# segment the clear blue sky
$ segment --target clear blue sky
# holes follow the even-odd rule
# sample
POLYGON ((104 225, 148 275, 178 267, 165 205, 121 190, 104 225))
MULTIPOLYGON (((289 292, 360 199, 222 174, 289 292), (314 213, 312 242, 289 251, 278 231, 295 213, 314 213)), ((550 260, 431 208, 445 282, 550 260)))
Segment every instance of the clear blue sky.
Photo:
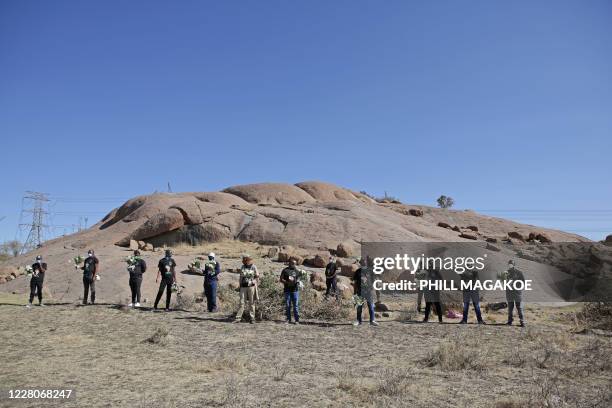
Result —
MULTIPOLYGON (((440 193, 454 196, 458 208, 470 208, 531 223, 571 230, 598 240, 612 231, 612 2, 608 1, 287 1, 53 1, 1 0, 0 5, 0 120, 2 188, 0 240, 15 238, 24 190, 50 192, 54 225, 71 225, 87 214, 90 224, 129 196, 165 190, 169 181, 174 191, 217 190, 230 185, 266 181, 293 182, 318 179, 381 196, 386 191, 408 203, 434 204, 440 193)), ((70 228, 57 227, 55 234, 70 228)))

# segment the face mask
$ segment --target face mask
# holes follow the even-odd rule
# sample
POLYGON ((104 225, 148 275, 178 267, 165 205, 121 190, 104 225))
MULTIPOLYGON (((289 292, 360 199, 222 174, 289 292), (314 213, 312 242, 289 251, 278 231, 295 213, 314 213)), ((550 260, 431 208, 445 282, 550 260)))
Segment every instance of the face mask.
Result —
POLYGON ((93 253, 88 253, 88 256, 91 257, 93 256, 93 253))
POLYGON ((213 259, 214 261, 214 257, 209 256, 208 259, 212 261, 213 259))

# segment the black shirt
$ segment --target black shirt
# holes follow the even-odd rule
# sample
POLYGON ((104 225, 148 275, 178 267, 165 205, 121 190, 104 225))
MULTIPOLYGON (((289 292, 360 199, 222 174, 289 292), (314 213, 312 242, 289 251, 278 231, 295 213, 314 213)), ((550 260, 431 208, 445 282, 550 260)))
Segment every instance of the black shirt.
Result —
POLYGON ((47 264, 45 263, 39 263, 37 262, 32 265, 33 274, 32 275, 33 278, 37 278, 42 280, 47 269, 47 264))
POLYGON ((371 296, 373 280, 372 273, 372 269, 367 267, 361 266, 355 273, 353 278, 355 290, 355 294, 365 298, 369 300, 371 296))
POLYGON ((325 269, 325 274, 327 279, 331 279, 335 277, 336 275, 337 269, 337 265, 335 262, 331 262, 329 263, 328 263, 325 269))
POLYGON ((85 259, 83 268, 83 272, 84 276, 88 277, 92 277, 99 262, 98 258, 94 256, 90 256, 85 259))
POLYGON ((146 272, 146 267, 147 269, 146 262, 141 258, 140 257, 134 266, 133 270, 130 271, 130 276, 133 277, 141 277, 144 272, 146 272))
POLYGON ((176 263, 173 258, 167 258, 165 257, 160 260, 158 264, 158 268, 160 272, 164 278, 172 278, 174 270, 175 266, 176 268, 176 263), (166 269, 166 266, 169 266, 169 270, 166 269))
POLYGON ((280 278, 283 280, 284 290, 289 292, 293 292, 297 291, 298 287, 297 282, 298 284, 298 270, 299 269, 295 268, 288 267, 282 270, 280 278))

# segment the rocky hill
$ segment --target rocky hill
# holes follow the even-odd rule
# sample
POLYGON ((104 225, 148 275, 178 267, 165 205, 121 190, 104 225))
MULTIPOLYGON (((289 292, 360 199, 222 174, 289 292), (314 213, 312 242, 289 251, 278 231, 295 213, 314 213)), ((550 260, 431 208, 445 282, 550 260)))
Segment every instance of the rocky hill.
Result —
MULTIPOLYGON (((99 257, 104 258, 103 270, 106 282, 100 286, 113 285, 110 289, 124 293, 127 289, 124 279, 125 268, 121 261, 130 247, 139 247, 150 250, 164 246, 184 245, 213 248, 213 244, 221 242, 254 243, 263 246, 276 246, 289 245, 299 249, 303 254, 327 254, 342 250, 341 256, 357 255, 361 241, 436 241, 440 242, 463 241, 502 241, 520 243, 531 240, 558 242, 589 241, 573 234, 521 224, 498 218, 481 215, 469 210, 451 210, 389 202, 380 203, 365 195, 327 183, 313 181, 294 184, 264 183, 229 187, 220 192, 162 193, 136 197, 113 210, 94 226, 82 232, 48 241, 36 253, 42 254, 50 265, 49 282, 50 290, 64 288, 67 279, 78 280, 68 264, 73 256, 84 253, 87 248, 95 248, 99 257)), ((26 291, 27 284, 15 267, 31 262, 33 253, 11 260, 0 268, 0 291, 26 291)), ((160 255, 148 251, 149 262, 154 266, 160 255)), ((77 281, 69 292, 79 293, 81 283, 77 281)), ((187 256, 181 261, 190 262, 187 256)), ((193 284, 202 285, 199 279, 193 284)))

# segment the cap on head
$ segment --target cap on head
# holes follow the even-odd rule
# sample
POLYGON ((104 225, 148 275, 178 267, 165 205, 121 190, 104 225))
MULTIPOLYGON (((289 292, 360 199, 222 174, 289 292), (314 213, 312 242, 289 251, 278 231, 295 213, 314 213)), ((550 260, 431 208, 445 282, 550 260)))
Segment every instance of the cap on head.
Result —
POLYGON ((93 249, 90 249, 88 252, 88 254, 92 255, 96 254, 95 253, 93 249))
POLYGON ((294 258, 290 258, 289 261, 289 265, 292 266, 296 266, 296 264, 297 264, 295 259, 294 258))
POLYGON ((42 256, 41 255, 37 255, 39 256, 36 256, 36 261, 38 261, 42 260, 42 256))
POLYGON ((210 252, 208 255, 209 258, 215 258, 215 254, 214 252, 210 252))

